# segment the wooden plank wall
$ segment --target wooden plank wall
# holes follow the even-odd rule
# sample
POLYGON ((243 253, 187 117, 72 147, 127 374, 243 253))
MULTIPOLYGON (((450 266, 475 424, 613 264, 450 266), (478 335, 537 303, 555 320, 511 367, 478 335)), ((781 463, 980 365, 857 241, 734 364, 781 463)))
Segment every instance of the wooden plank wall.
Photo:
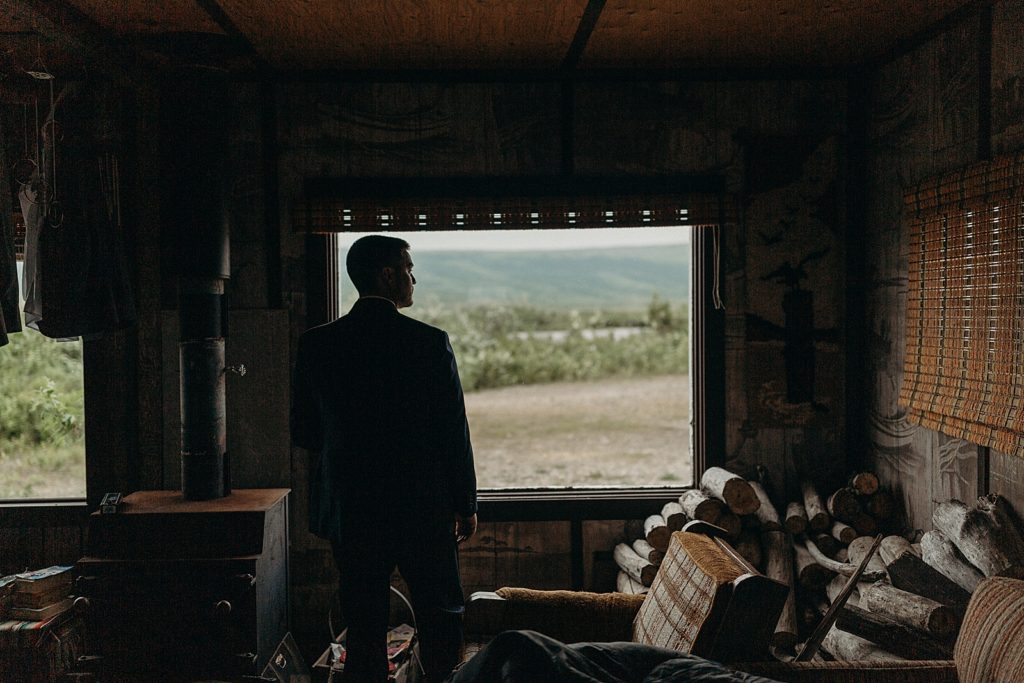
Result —
MULTIPOLYGON (((845 471, 845 357, 842 343, 845 206, 842 170, 846 84, 829 80, 713 83, 580 83, 573 85, 571 118, 565 126, 561 85, 540 83, 284 84, 278 91, 282 270, 285 301, 290 309, 292 342, 307 327, 307 247, 311 238, 291 231, 290 212, 301 198, 305 178, 558 175, 563 172, 563 131, 571 131, 572 169, 580 175, 708 174, 723 177, 740 201, 743 221, 722 238, 723 294, 728 321, 726 458, 731 466, 747 471, 762 463, 775 470, 778 486, 793 488, 798 474, 827 478, 845 471), (797 288, 812 293, 814 383, 810 395, 798 403, 787 403, 783 298, 791 286, 772 272, 803 269, 797 288)), ((569 522, 484 521, 480 533, 461 550, 466 590, 497 588, 508 584, 552 588, 572 585, 571 529, 569 522)), ((322 637, 336 581, 328 545, 306 532, 305 500, 306 456, 297 449, 290 460, 294 501, 292 518, 293 612, 304 639, 322 637)), ((584 521, 581 540, 583 588, 610 590, 615 574, 609 554, 616 543, 637 538, 636 521, 584 521)))
POLYGON ((969 501, 984 489, 1001 493, 1011 499, 1018 510, 1024 510, 1024 469, 1015 458, 992 452, 990 477, 979 480, 978 447, 908 423, 897 401, 903 368, 905 333, 903 327, 907 280, 907 243, 900 219, 903 192, 924 178, 960 168, 993 153, 1019 150, 1024 144, 1024 99, 1019 85, 1024 74, 1024 34, 1020 31, 1024 10, 1018 2, 1000 1, 992 4, 990 21, 983 10, 879 69, 870 84, 867 160, 867 219, 864 228, 867 267, 865 297, 867 339, 862 358, 868 373, 868 421, 869 458, 885 480, 900 494, 908 513, 910 528, 931 529, 931 512, 937 503, 953 498, 969 501), (980 79, 991 73, 990 87, 980 79))

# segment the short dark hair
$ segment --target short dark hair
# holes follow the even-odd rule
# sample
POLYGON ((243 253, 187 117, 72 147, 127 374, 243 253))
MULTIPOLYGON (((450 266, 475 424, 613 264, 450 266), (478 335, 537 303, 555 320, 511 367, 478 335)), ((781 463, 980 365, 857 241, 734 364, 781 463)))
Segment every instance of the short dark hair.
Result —
POLYGON ((376 284, 376 279, 383 268, 397 265, 400 261, 402 252, 409 249, 410 245, 403 239, 381 235, 369 235, 358 239, 351 246, 346 257, 346 268, 350 278, 360 294, 365 294, 373 290, 376 284))

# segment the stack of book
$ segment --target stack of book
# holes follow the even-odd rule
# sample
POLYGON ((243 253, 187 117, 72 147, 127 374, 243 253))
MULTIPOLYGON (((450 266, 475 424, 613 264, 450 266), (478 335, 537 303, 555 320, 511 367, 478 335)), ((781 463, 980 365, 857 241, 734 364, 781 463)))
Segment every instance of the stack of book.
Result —
POLYGON ((70 595, 72 590, 73 567, 56 565, 44 569, 14 575, 14 581, 8 583, 10 592, 9 597, 10 603, 3 618, 7 620, 42 622, 48 621, 70 609, 72 602, 70 595))

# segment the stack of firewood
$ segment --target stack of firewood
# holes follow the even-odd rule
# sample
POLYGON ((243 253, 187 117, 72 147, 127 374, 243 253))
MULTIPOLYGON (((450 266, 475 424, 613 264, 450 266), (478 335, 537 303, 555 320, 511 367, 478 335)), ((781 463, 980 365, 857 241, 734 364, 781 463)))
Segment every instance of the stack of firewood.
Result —
POLYGON ((691 520, 702 520, 723 528, 733 546, 757 570, 792 587, 771 643, 781 659, 794 654, 799 644, 817 624, 870 549, 876 534, 887 534, 822 645, 836 660, 949 658, 971 592, 984 575, 1024 575, 1024 542, 1005 500, 997 496, 983 497, 973 509, 956 500, 938 505, 933 516, 934 528, 915 545, 899 534, 900 515, 894 498, 871 472, 855 473, 844 486, 823 497, 811 481, 801 483, 799 500, 772 502, 770 480, 763 474, 751 481, 715 466, 704 473, 700 488, 690 490, 644 521, 644 537, 616 546, 613 556, 620 570, 616 586, 620 592, 644 593, 652 583, 672 533, 691 520))

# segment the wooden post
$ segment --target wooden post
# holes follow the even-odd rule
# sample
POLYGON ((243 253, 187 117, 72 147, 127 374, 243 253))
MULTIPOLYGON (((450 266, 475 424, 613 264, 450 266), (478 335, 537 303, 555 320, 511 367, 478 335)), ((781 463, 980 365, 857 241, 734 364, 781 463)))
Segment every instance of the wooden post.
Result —
POLYGON ((858 535, 857 531, 843 522, 837 520, 833 523, 831 531, 832 537, 844 545, 847 545, 855 539, 858 535))
POLYGON ((849 486, 857 491, 858 494, 867 496, 875 493, 879 487, 879 481, 875 474, 868 472, 862 472, 852 476, 849 482, 849 486))
POLYGON ((788 596, 778 620, 771 641, 771 646, 787 652, 793 650, 798 642, 798 633, 796 621, 792 543, 782 531, 768 531, 761 536, 766 558, 765 575, 787 585, 790 589, 788 596))
POLYGON ((662 517, 666 520, 666 524, 671 531, 680 531, 688 520, 681 505, 677 502, 672 501, 665 504, 661 511, 662 517))
POLYGON ((954 609, 927 598, 901 590, 883 582, 878 582, 866 587, 861 587, 861 605, 870 611, 884 616, 917 629, 925 631, 940 639, 947 639, 956 634, 960 622, 954 609))
POLYGON ((839 488, 828 497, 827 506, 828 511, 833 518, 844 521, 848 521, 854 518, 861 510, 859 501, 855 490, 851 488, 839 488))
POLYGON ((620 571, 617 576, 616 585, 617 592, 629 594, 634 594, 638 595, 647 593, 649 589, 633 579, 623 571, 620 571))
POLYGON ((671 532, 667 526, 665 520, 661 515, 656 514, 648 517, 644 522, 644 528, 645 540, 653 547, 663 552, 667 550, 671 536, 671 532))
POLYGON ((660 565, 666 554, 662 551, 658 550, 652 546, 644 539, 637 539, 632 544, 632 548, 638 555, 654 565, 660 565))
POLYGON ((928 564, 961 587, 969 593, 973 593, 977 586, 984 577, 981 572, 967 561, 953 543, 940 530, 933 530, 924 534, 921 542, 923 559, 928 564))
POLYGON ((977 508, 971 509, 956 499, 937 505, 933 512, 933 525, 945 534, 972 564, 976 566, 986 576, 1018 571, 1024 566, 1024 541, 1007 511, 1005 499, 996 494, 979 498, 977 508))
POLYGON ((699 520, 714 523, 722 513, 724 507, 722 502, 714 498, 709 497, 705 492, 699 489, 691 489, 684 492, 679 499, 679 503, 687 517, 693 520, 699 520))
POLYGON ((808 525, 807 514, 802 502, 790 502, 786 509, 784 526, 786 531, 793 535, 797 535, 805 532, 808 525))
POLYGON ((651 586, 657 571, 656 567, 638 554, 628 545, 624 543, 618 543, 613 550, 613 558, 621 570, 626 573, 629 577, 647 587, 651 586))
POLYGON ((777 510, 771 501, 764 487, 758 482, 750 481, 749 483, 760 502, 760 507, 753 513, 760 522, 761 529, 764 531, 773 531, 781 529, 781 526, 777 510))
POLYGON ((838 628, 875 643, 884 644, 888 650, 907 659, 916 660, 928 659, 949 660, 953 658, 952 647, 948 642, 942 642, 906 625, 878 614, 861 609, 848 603, 846 607, 840 611, 836 624, 838 628))
POLYGON ((804 506, 808 519, 808 525, 812 531, 827 531, 831 525, 831 521, 821 498, 812 482, 808 481, 802 481, 801 486, 804 506))
POLYGON ((720 467, 712 467, 705 470, 701 480, 702 487, 720 500, 724 501, 731 511, 738 515, 753 513, 760 507, 761 503, 753 489, 746 480, 720 467))

